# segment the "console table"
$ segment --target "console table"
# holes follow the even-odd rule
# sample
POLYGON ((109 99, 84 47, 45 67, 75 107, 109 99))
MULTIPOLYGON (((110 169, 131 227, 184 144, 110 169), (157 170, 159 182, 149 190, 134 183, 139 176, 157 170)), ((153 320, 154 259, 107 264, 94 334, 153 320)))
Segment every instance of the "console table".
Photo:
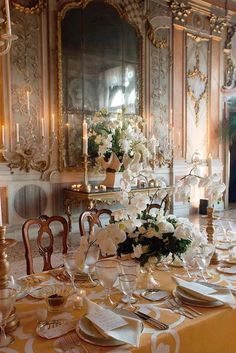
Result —
MULTIPOLYGON (((69 231, 71 231, 71 223, 72 207, 80 206, 82 202, 86 209, 90 209, 95 208, 98 203, 106 203, 108 204, 116 201, 116 197, 120 190, 119 188, 115 189, 111 188, 107 188, 106 191, 102 190, 91 190, 91 192, 87 192, 70 188, 65 188, 63 191, 64 205, 65 213, 68 217, 69 231)), ((154 195, 161 188, 155 187, 145 187, 141 188, 134 188, 130 191, 130 195, 137 192, 142 193, 149 195, 154 195)), ((167 193, 165 199, 161 202, 165 202, 164 210, 169 209, 169 198, 167 193)))

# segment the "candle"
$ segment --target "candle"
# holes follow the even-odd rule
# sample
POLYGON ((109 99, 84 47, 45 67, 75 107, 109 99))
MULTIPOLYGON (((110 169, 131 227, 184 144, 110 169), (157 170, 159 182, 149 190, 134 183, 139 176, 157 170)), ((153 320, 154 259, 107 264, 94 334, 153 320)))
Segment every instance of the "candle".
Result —
POLYGON ((88 154, 88 141, 87 128, 87 124, 85 120, 84 119, 82 128, 83 132, 83 154, 86 155, 88 154))
POLYGON ((3 224, 2 219, 2 213, 1 200, 1 192, 0 195, 0 228, 3 224))
POLYGON ((20 139, 19 130, 19 123, 16 123, 16 141, 18 144, 20 139))
POLYGON ((2 125, 2 145, 6 144, 5 143, 5 127, 6 126, 2 125))
POLYGON ((45 134, 44 118, 42 118, 41 121, 41 130, 42 138, 44 138, 45 134))
POLYGON ((27 91, 27 106, 28 114, 30 114, 30 98, 29 97, 30 93, 31 92, 27 91))
POLYGON ((10 13, 9 4, 9 0, 5 0, 6 15, 7 21, 7 33, 11 35, 11 24, 10 13))
POLYGON ((56 132, 55 131, 55 115, 53 112, 52 117, 51 125, 52 133, 56 132))

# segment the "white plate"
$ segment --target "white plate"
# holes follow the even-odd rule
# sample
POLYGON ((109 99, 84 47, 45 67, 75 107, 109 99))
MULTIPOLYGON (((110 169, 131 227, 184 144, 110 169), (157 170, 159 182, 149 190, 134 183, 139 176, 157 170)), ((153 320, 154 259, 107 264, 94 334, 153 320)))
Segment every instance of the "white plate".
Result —
POLYGON ((208 301, 203 299, 199 299, 186 292, 177 286, 175 290, 173 292, 174 295, 178 298, 184 303, 194 306, 203 307, 217 307, 222 306, 225 304, 220 301, 216 300, 212 301, 208 301))
POLYGON ((218 249, 223 250, 228 250, 233 248, 233 245, 230 243, 222 242, 218 244, 217 243, 215 247, 218 249))
POLYGON ((229 259, 225 259, 224 261, 229 264, 236 264, 236 259, 234 260, 229 259))
MULTIPOLYGON (((98 331, 93 325, 90 320, 83 316, 78 322, 76 327, 76 331, 79 337, 85 341, 89 343, 97 345, 106 347, 107 346, 116 346, 122 345, 126 344, 122 341, 117 340, 111 337, 105 337, 98 332, 98 331)), ((121 315, 133 317, 133 318, 138 319, 138 317, 133 313, 126 310, 118 309, 114 309, 114 312, 121 315)))
POLYGON ((151 301, 158 301, 163 299, 169 296, 169 293, 165 291, 152 289, 148 289, 141 292, 140 295, 144 298, 151 301))
POLYGON ((222 265, 223 266, 218 266, 217 269, 217 271, 223 273, 231 275, 235 275, 236 273, 236 266, 232 266, 222 265))

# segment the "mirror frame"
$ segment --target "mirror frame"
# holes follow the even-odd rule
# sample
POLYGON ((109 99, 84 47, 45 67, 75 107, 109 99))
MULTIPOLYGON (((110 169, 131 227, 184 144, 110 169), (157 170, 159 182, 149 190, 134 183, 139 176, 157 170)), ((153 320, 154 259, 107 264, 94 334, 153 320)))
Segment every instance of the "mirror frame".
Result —
MULTIPOLYGON (((62 106, 63 98, 62 75, 62 58, 61 23, 64 18, 69 10, 79 8, 84 8, 92 2, 99 2, 96 0, 82 0, 78 2, 72 1, 63 5, 57 12, 57 76, 58 108, 57 106, 58 118, 58 161, 59 171, 78 171, 77 167, 65 167, 63 162, 63 158, 65 150, 64 145, 64 135, 63 131, 64 127, 63 121, 62 106)), ((126 10, 122 9, 120 4, 116 4, 111 0, 99 0, 99 1, 107 4, 115 8, 121 18, 131 25, 135 29, 139 43, 139 64, 140 62, 139 71, 139 114, 143 116, 144 98, 144 33, 141 33, 138 26, 139 25, 135 26, 135 24, 127 19, 128 17, 126 10)), ((79 169, 79 170, 83 170, 82 165, 79 169)))

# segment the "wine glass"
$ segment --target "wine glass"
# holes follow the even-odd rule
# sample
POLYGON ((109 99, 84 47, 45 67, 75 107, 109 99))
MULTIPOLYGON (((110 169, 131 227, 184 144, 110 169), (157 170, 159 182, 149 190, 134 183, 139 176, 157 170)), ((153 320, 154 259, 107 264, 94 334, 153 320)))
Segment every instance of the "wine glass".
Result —
POLYGON ((100 250, 99 251, 99 246, 95 244, 91 244, 89 248, 85 259, 85 265, 84 269, 85 273, 87 271, 89 279, 89 284, 88 282, 84 285, 87 287, 92 287, 97 286, 97 282, 94 281, 92 277, 92 273, 94 269, 95 265, 95 264, 99 258, 100 250))
POLYGON ((132 298, 132 295, 136 288, 137 284, 137 276, 133 274, 120 274, 119 277, 120 286, 122 290, 123 293, 127 296, 128 300, 127 304, 125 307, 125 309, 135 309, 131 302, 132 298))
POLYGON ((198 252, 195 257, 201 274, 202 278, 206 283, 207 281, 207 279, 212 277, 212 275, 207 271, 207 267, 209 266, 211 259, 214 253, 215 249, 214 245, 210 244, 203 244, 199 246, 198 252))
POLYGON ((76 252, 70 252, 68 253, 63 255, 63 259, 66 270, 70 278, 72 286, 75 292, 77 291, 77 289, 75 283, 75 275, 78 271, 78 265, 76 259, 76 252))
MULTIPOLYGON (((137 277, 139 276, 140 272, 140 265, 137 261, 133 260, 124 260, 120 262, 120 271, 121 275, 134 275, 137 277)), ((135 303, 137 300, 137 299, 133 297, 132 292, 130 297, 126 296, 128 295, 123 296, 121 300, 125 303, 127 303, 129 300, 131 303, 135 303)))
POLYGON ((104 259, 102 260, 98 260, 95 265, 96 272, 98 279, 100 283, 104 288, 106 296, 104 302, 105 306, 112 307, 113 307, 115 303, 111 300, 110 295, 111 290, 118 277, 119 273, 119 261, 112 259, 114 260, 108 259, 104 259))
POLYGON ((0 347, 5 347, 9 345, 10 343, 14 341, 13 337, 6 335, 5 330, 6 322, 13 308, 16 298, 16 290, 13 288, 2 288, 4 289, 0 289, 0 324, 1 330, 0 343, 0 347))
POLYGON ((198 265, 195 257, 196 253, 196 249, 195 251, 192 249, 188 249, 187 251, 181 254, 181 258, 182 260, 183 266, 186 272, 189 279, 190 279, 194 278, 194 274, 190 272, 196 270, 198 265))

